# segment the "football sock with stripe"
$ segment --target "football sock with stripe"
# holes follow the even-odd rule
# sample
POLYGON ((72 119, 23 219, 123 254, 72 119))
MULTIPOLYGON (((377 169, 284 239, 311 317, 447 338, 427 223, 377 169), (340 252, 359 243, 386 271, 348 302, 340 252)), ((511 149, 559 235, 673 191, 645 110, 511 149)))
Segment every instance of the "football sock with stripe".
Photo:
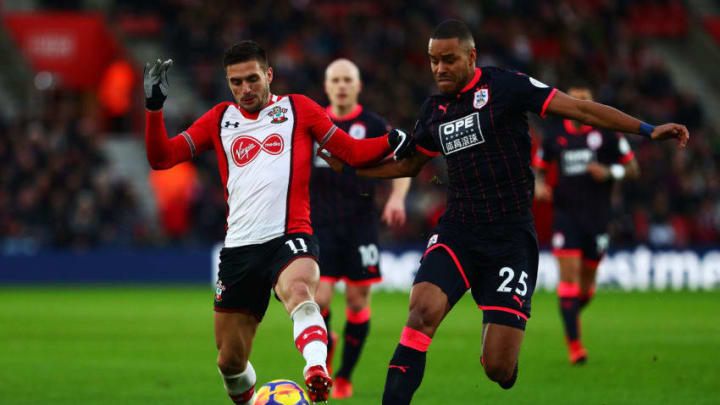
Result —
POLYGON ((352 372, 358 360, 368 334, 370 325, 370 308, 368 307, 358 312, 354 312, 348 309, 346 312, 347 318, 344 333, 344 340, 342 360, 341 366, 337 374, 337 376, 350 380, 352 372))
POLYGON ((403 405, 410 404, 413 395, 422 382, 426 360, 426 356, 427 350, 432 340, 429 336, 406 326, 403 330, 401 339, 390 362, 384 390, 382 405, 403 405))
POLYGON ((294 338, 296 347, 306 360, 306 365, 305 370, 313 366, 321 365, 324 369, 326 365, 327 349, 327 332, 324 321, 321 315, 319 306, 313 301, 308 300, 300 303, 290 314, 293 324, 294 338))
POLYGON ((248 361, 245 369, 242 373, 231 375, 226 375, 221 372, 223 371, 218 370, 223 378, 223 382, 229 397, 235 404, 244 405, 252 405, 255 391, 256 375, 255 371, 251 363, 248 361))
POLYGON ((566 335, 569 342, 575 341, 579 338, 578 317, 580 308, 579 293, 579 285, 575 283, 560 282, 557 291, 559 302, 560 310, 565 329, 566 335))

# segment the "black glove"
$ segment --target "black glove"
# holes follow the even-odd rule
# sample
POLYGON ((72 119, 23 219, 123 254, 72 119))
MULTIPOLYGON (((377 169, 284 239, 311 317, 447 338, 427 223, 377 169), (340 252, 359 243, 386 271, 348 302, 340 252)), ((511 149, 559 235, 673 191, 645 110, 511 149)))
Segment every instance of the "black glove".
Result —
POLYGON ((388 135, 388 141, 390 146, 393 150, 394 155, 393 160, 400 160, 405 159, 413 155, 416 149, 415 145, 415 141, 413 137, 408 135, 402 130, 393 128, 388 135))
POLYGON ((162 109, 165 100, 166 100, 168 92, 168 86, 167 71, 173 62, 171 58, 163 62, 159 59, 151 65, 148 61, 145 66, 144 75, 144 88, 146 99, 146 108, 153 111, 162 109))

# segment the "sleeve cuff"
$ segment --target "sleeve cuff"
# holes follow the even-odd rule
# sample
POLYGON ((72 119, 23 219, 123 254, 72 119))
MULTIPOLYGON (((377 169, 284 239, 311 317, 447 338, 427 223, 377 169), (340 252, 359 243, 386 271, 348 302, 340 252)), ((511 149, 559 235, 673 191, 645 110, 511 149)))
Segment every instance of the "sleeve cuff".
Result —
POLYGON ((431 151, 422 147, 418 145, 416 145, 416 149, 422 153, 426 155, 431 157, 435 157, 441 154, 441 152, 439 152, 431 151))
POLYGON ((549 162, 547 162, 542 159, 537 155, 535 155, 532 160, 532 162, 533 166, 542 169, 547 169, 549 166, 549 162))
POLYGON ((555 87, 550 93, 546 99, 543 105, 539 115, 542 118, 546 118, 547 114, 547 109, 550 103, 554 97, 557 93, 558 90, 555 87))
POLYGON ((622 165, 626 164, 632 160, 635 156, 633 151, 631 151, 619 158, 619 163, 624 164, 622 165))

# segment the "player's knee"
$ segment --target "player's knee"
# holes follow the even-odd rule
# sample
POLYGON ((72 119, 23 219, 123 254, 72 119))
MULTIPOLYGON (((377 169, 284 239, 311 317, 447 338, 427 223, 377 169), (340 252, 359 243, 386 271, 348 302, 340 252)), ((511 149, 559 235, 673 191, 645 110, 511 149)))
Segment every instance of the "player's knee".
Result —
POLYGON ((513 362, 507 361, 489 361, 485 360, 483 365, 485 372, 489 379, 495 382, 501 382, 508 381, 513 375, 515 366, 513 362))
POLYGON ((438 311, 430 305, 424 304, 412 306, 409 312, 407 326, 420 332, 432 338, 442 316, 438 316, 438 311))
POLYGON ((286 296, 289 301, 298 303, 312 299, 309 287, 305 281, 301 279, 297 279, 292 281, 287 288, 287 292, 286 296))
POLYGON ((369 304, 367 296, 349 296, 348 294, 347 301, 347 307, 350 311, 355 312, 360 312, 366 308, 367 308, 369 304))
POLYGON ((218 367, 221 372, 225 375, 232 375, 242 373, 245 369, 247 365, 247 359, 242 358, 241 356, 224 353, 222 351, 218 354, 217 363, 218 367))

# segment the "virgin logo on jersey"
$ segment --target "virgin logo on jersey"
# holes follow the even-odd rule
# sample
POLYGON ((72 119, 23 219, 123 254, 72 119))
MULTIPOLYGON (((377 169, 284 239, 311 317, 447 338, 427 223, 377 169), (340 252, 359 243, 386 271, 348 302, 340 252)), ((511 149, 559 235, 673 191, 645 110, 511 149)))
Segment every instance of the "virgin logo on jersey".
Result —
POLYGON ((480 125, 479 113, 476 112, 462 118, 439 125, 439 133, 440 141, 444 154, 447 155, 485 142, 482 133, 480 125))
POLYGON ((242 167, 252 162, 262 150, 272 155, 278 155, 284 150, 284 142, 282 138, 279 134, 272 134, 264 139, 262 143, 250 136, 246 135, 241 135, 234 140, 231 146, 232 157, 237 166, 242 167))

